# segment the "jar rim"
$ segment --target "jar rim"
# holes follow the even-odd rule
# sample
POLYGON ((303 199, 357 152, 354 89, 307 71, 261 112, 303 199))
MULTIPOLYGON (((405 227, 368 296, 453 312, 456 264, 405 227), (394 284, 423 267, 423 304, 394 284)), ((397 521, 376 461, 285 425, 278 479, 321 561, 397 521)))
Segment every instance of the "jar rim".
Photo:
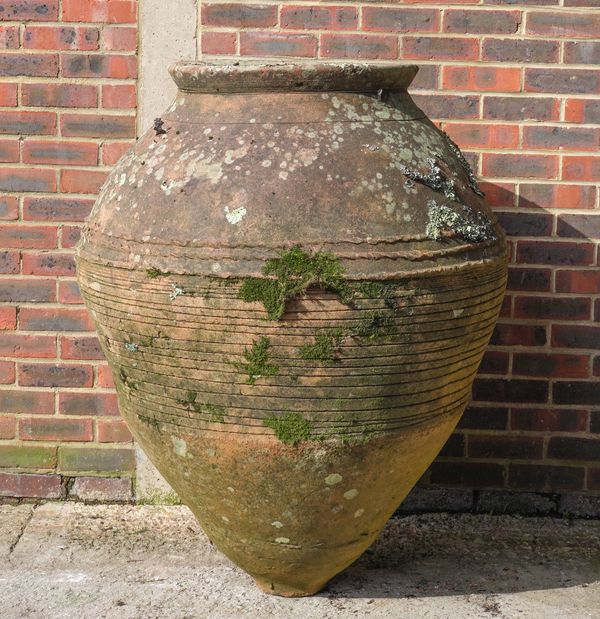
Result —
POLYGON ((325 61, 298 61, 288 62, 282 61, 231 58, 221 60, 199 61, 180 61, 170 67, 169 71, 180 91, 186 92, 211 94, 267 92, 377 92, 381 90, 394 91, 405 91, 412 82, 418 71, 418 66, 401 63, 384 63, 325 61))

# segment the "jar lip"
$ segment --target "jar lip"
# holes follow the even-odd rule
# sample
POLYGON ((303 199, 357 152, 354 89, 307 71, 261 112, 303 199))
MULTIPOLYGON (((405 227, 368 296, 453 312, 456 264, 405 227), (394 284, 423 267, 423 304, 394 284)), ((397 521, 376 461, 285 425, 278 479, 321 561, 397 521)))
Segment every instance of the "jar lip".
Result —
POLYGON ((405 91, 411 83, 418 71, 418 66, 401 63, 336 62, 295 61, 291 62, 232 58, 227 60, 195 61, 180 61, 170 67, 169 71, 179 89, 184 92, 221 94, 227 93, 280 92, 376 92, 381 90, 396 91, 405 91))

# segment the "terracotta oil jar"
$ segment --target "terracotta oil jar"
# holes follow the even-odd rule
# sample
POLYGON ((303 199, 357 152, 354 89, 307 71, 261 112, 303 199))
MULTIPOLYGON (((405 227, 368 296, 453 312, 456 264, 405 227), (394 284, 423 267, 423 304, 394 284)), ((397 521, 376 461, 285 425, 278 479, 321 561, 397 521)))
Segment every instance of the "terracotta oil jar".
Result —
POLYGON ((211 540, 267 592, 287 596, 313 595, 366 549, 448 439, 469 399, 472 382, 498 315, 505 287, 507 257, 504 237, 458 147, 427 119, 405 91, 418 69, 399 64, 269 64, 247 63, 179 63, 171 71, 180 91, 174 103, 114 169, 93 210, 78 251, 79 281, 117 385, 120 409, 137 441, 195 515, 211 540))

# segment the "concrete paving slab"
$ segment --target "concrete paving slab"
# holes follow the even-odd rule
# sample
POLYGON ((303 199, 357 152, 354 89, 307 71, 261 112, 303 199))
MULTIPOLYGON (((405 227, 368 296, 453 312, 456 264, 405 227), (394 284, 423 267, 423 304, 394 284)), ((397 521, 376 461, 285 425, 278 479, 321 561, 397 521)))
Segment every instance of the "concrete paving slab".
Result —
POLYGON ((24 530, 27 523, 31 517, 34 509, 32 505, 22 505, 16 506, 4 505, 0 505, 0 561, 6 558, 12 551, 24 530))
POLYGON ((148 506, 97 506, 53 503, 36 507, 30 519, 21 506, 0 508, 0 547, 9 551, 0 567, 0 595, 3 617, 9 619, 27 617, 35 618, 200 619, 341 619, 367 617, 377 619, 513 619, 600 619, 600 522, 460 514, 429 514, 403 517, 390 522, 379 540, 357 563, 333 581, 325 591, 315 597, 292 600, 272 597, 258 592, 251 579, 213 548, 186 507, 148 506))

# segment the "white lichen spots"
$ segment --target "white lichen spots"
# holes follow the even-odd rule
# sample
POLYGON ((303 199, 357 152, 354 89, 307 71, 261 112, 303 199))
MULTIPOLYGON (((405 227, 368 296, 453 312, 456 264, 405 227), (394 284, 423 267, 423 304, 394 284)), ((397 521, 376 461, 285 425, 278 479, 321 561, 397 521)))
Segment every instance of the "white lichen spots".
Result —
POLYGON ((174 451, 177 456, 184 458, 187 456, 187 445, 186 441, 175 436, 171 436, 171 439, 173 446, 174 451))
POLYGON ((342 482, 343 478, 340 474, 334 473, 325 477, 325 483, 329 486, 337 485, 338 484, 342 482))
POLYGON ((230 521, 228 517, 226 516, 221 516, 222 521, 226 523, 227 524, 229 524, 230 521))
POLYGON ((134 353, 139 351, 139 347, 137 344, 129 342, 126 342, 125 344, 125 348, 130 352, 134 352, 134 353))
POLYGON ((243 206, 238 207, 231 210, 230 211, 229 206, 226 206, 224 210, 225 213, 225 217, 230 224, 235 225, 239 224, 247 214, 247 209, 243 206))
POLYGON ((249 121, 250 124, 255 124, 256 122, 256 118, 251 118, 249 121))
POLYGON ((288 544, 290 543, 290 539, 286 537, 279 537, 275 539, 275 542, 279 544, 288 544))
POLYGON ((180 287, 175 285, 176 284, 172 284, 172 288, 169 294, 169 298, 173 301, 177 299, 177 297, 178 297, 184 294, 184 290, 180 287))
POLYGON ((124 173, 119 176, 117 183, 119 186, 123 186, 125 183, 127 179, 127 175, 124 173))
POLYGON ((362 508, 361 508, 354 512, 354 518, 358 518, 362 516, 364 514, 365 510, 362 508))
POLYGON ((278 177, 282 180, 287 180, 288 176, 288 172, 286 171, 280 171, 278 177))
POLYGON ((211 265, 211 270, 213 273, 217 273, 221 271, 222 270, 222 266, 220 265, 221 264, 216 262, 211 265))
POLYGON ((270 525, 278 529, 282 528, 284 526, 282 522, 278 521, 273 521, 270 525))
POLYGON ((344 509, 342 505, 335 505, 331 510, 332 513, 338 513, 342 511, 344 509))
POLYGON ((267 168, 271 167, 273 162, 271 160, 267 159, 265 160, 263 160, 261 164, 262 167, 267 168))
POLYGON ((458 317, 462 315, 464 313, 464 309, 462 308, 460 309, 454 309, 453 312, 454 317, 458 317))
POLYGON ((228 485, 227 489, 230 493, 234 493, 235 491, 233 487, 229 486, 228 485))
POLYGON ((343 495, 346 500, 351 500, 358 496, 358 490, 356 489, 352 489, 347 491, 343 495))
POLYGON ((404 214, 403 216, 403 220, 406 222, 410 222, 412 219, 411 215, 409 214, 404 214))
POLYGON ((161 182, 163 178, 165 173, 165 169, 163 165, 155 174, 155 177, 157 181, 161 182))

